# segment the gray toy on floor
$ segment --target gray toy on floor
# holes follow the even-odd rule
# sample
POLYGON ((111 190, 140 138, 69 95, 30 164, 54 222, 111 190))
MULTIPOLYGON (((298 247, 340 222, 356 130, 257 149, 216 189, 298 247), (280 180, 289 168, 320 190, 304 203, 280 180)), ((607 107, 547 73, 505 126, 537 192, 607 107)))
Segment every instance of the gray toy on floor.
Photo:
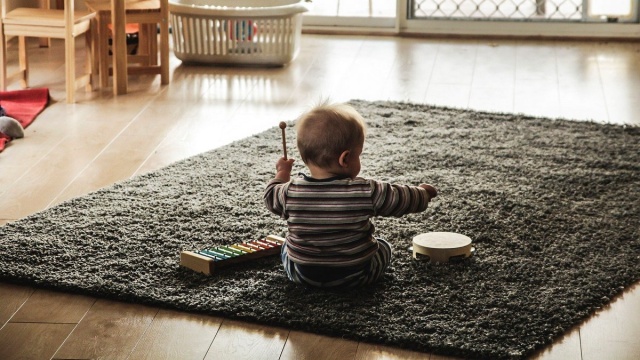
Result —
POLYGON ((24 130, 21 124, 16 120, 10 117, 6 116, 0 116, 0 132, 12 138, 20 138, 24 137, 24 130))

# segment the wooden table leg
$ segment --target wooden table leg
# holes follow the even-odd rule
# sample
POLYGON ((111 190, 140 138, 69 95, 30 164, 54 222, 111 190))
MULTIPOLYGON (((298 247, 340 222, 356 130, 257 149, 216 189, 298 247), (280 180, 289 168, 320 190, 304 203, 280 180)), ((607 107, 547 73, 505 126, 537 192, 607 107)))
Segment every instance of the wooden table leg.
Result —
POLYGON ((111 21, 113 28, 113 38, 112 45, 113 67, 114 95, 127 94, 127 56, 126 33, 125 29, 126 21, 126 14, 124 1, 115 0, 111 0, 112 17, 111 21))
MULTIPOLYGON (((39 46, 42 47, 50 47, 51 43, 50 38, 44 37, 40 38, 39 39, 39 46)), ((49 9, 50 7, 50 0, 39 0, 39 6, 40 8, 49 9)))

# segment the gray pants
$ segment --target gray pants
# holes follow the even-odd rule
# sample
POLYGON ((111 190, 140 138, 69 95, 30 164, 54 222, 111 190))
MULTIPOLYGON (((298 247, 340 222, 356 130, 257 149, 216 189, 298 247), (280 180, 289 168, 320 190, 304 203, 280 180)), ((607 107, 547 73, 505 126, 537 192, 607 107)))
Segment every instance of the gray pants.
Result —
POLYGON ((296 283, 319 288, 349 288, 362 286, 373 283, 380 279, 390 264, 392 256, 392 246, 386 241, 377 237, 378 245, 378 250, 369 262, 359 267, 351 267, 347 268, 341 273, 339 268, 326 268, 332 271, 333 275, 330 279, 324 278, 318 278, 310 275, 307 267, 296 264, 288 257, 286 250, 286 246, 282 246, 281 258, 284 268, 290 280, 296 283))

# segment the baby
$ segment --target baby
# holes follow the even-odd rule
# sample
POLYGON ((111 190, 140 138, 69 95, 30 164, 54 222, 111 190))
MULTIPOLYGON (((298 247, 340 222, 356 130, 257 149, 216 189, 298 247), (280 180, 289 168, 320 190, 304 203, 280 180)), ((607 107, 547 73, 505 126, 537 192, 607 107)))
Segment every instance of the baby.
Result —
POLYGON ((269 210, 287 220, 288 234, 280 256, 290 281, 319 288, 355 287, 373 283, 380 279, 391 262, 392 247, 388 242, 374 236, 374 226, 369 219, 376 216, 399 216, 425 211, 430 200, 437 196, 437 190, 432 185, 422 184, 418 186, 397 185, 358 177, 361 167, 360 159, 363 149, 365 137, 365 121, 356 110, 347 104, 334 104, 322 103, 300 117, 297 123, 297 147, 309 173, 290 179, 294 159, 280 158, 276 165, 276 176, 268 183, 264 195, 265 204, 269 210))

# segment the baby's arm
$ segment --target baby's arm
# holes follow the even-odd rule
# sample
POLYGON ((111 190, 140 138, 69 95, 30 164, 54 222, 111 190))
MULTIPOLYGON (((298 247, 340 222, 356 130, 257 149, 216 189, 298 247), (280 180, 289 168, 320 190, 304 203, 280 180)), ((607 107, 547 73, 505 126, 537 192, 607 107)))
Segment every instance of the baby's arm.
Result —
POLYGON ((421 184, 417 186, 394 184, 372 180, 372 202, 376 216, 393 216, 398 217, 410 213, 422 212, 427 208, 430 201, 434 196, 437 196, 437 191, 433 186, 426 184, 421 184))

